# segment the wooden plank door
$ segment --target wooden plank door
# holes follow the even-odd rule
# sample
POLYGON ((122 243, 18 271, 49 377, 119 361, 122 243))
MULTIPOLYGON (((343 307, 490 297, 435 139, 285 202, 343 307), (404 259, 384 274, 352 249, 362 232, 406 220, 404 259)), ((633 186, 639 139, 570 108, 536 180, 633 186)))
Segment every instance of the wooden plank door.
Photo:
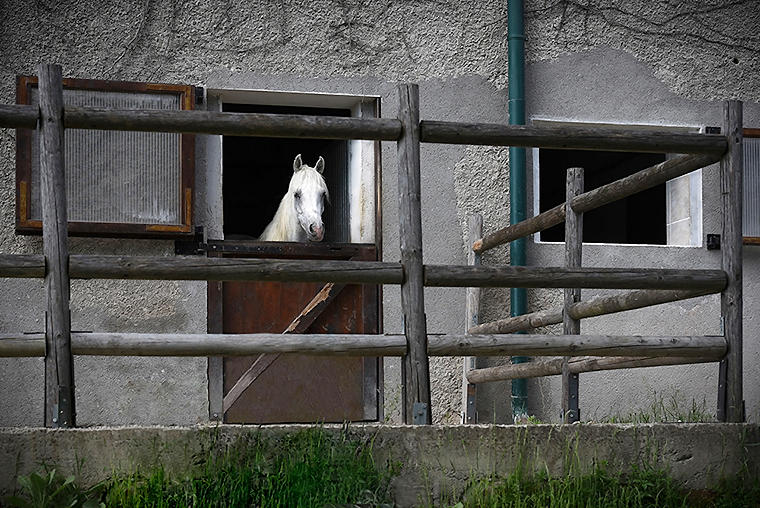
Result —
MULTIPOLYGON (((229 357, 223 359, 223 388, 225 396, 225 422, 235 423, 336 422, 377 420, 379 414, 380 360, 376 358, 294 355, 265 355, 261 357, 229 357), (250 385, 238 381, 250 381, 252 370, 254 379, 250 385)), ((378 290, 377 286, 353 285, 330 288, 321 283, 226 282, 221 285, 222 331, 228 333, 284 332, 297 317, 305 314, 304 309, 315 302, 317 293, 329 294, 331 301, 310 315, 311 325, 301 329, 301 333, 378 333, 378 290)), ((265 257, 341 259, 376 259, 376 252, 373 246, 347 247, 279 245, 271 245, 266 252, 247 252, 246 257, 265 257)))

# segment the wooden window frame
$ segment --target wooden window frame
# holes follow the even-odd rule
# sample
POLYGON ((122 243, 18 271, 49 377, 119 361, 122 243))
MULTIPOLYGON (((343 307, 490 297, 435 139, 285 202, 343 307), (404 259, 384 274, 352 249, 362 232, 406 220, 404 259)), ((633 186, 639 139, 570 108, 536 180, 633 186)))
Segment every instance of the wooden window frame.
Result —
MULTIPOLYGON (((71 236, 152 238, 173 238, 193 235, 193 200, 195 161, 195 134, 181 133, 180 138, 180 186, 177 190, 181 198, 182 224, 126 223, 116 223, 69 221, 68 229, 71 236)), ((42 231, 42 220, 31 220, 31 173, 32 139, 33 129, 16 129, 16 233, 26 235, 40 235, 42 231)), ((179 95, 182 110, 194 110, 195 86, 188 85, 65 78, 63 82, 64 89, 70 89, 109 92, 158 93, 164 94, 171 93, 179 95)), ((31 104, 32 89, 37 87, 39 79, 35 76, 17 76, 16 104, 31 104)))
MULTIPOLYGON (((760 128, 743 128, 743 137, 748 138, 760 138, 760 128)), ((743 243, 746 245, 760 245, 760 237, 749 237, 743 236, 743 243)))

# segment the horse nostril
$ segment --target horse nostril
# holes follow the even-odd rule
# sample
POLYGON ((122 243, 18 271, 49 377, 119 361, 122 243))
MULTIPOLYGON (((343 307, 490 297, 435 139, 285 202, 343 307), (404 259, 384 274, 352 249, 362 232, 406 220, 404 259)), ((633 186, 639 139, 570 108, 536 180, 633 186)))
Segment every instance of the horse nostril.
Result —
POLYGON ((315 233, 315 223, 314 225, 313 223, 309 225, 309 230, 311 233, 315 233))

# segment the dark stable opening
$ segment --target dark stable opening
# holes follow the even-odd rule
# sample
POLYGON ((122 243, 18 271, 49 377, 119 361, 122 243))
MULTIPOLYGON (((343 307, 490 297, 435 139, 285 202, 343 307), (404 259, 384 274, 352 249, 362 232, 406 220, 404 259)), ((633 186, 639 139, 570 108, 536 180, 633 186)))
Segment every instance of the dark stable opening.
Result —
MULTIPOLYGON (((540 212, 545 211, 565 201, 566 172, 569 167, 584 167, 585 191, 591 190, 624 177, 666 160, 665 154, 569 150, 539 149, 540 212)), ((665 245, 667 241, 666 228, 666 198, 665 183, 586 213, 583 219, 583 241, 595 243, 652 244, 665 245)), ((541 241, 564 241, 564 223, 540 232, 541 241)))
MULTIPOLYGON (((224 233, 226 239, 257 239, 275 214, 279 204, 288 187, 293 171, 293 159, 300 153, 305 164, 313 167, 321 155, 325 160, 324 176, 330 195, 330 203, 326 204, 323 219, 325 226, 325 242, 349 242, 348 153, 348 142, 344 140, 324 140, 223 136, 223 187, 224 233)), ((350 117, 350 110, 342 109, 299 107, 225 103, 222 110, 227 112, 269 113, 350 117)))

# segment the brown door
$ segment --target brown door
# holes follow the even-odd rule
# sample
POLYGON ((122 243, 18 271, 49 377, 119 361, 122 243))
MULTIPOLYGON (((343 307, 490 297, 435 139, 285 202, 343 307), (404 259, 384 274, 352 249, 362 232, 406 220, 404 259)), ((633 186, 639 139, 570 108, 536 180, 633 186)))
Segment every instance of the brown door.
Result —
MULTIPOLYGON (((230 423, 341 422, 378 420, 379 358, 294 355, 261 355, 257 357, 228 357, 223 360, 224 421, 230 423)), ((378 333, 378 286, 356 285, 327 285, 319 283, 226 282, 221 285, 222 328, 223 333, 283 333, 290 328, 302 333, 378 333)), ((224 254, 228 256, 375 260, 377 255, 374 246, 347 246, 279 244, 268 243, 249 247, 245 253, 237 252, 224 254)))

